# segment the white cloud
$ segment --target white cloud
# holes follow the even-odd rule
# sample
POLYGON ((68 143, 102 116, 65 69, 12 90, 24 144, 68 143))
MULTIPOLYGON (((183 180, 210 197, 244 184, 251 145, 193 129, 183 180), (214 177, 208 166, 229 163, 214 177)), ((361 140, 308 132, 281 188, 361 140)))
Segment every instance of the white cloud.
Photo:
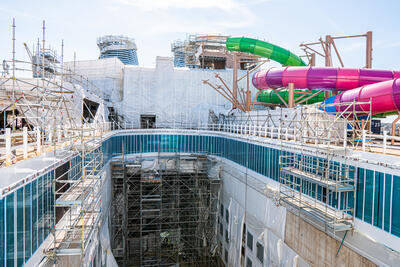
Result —
POLYGON ((255 24, 260 18, 253 12, 252 8, 260 4, 272 0, 177 0, 114 0, 112 6, 114 10, 134 8, 136 12, 145 12, 150 17, 152 17, 152 21, 149 22, 147 30, 151 33, 189 32, 203 32, 214 33, 223 32, 230 29, 235 29, 248 27, 255 24))
POLYGON ((200 8, 217 8, 223 10, 231 10, 239 8, 241 5, 240 3, 234 0, 116 0, 116 2, 123 4, 132 6, 146 10, 164 9, 179 8, 185 9, 200 8))

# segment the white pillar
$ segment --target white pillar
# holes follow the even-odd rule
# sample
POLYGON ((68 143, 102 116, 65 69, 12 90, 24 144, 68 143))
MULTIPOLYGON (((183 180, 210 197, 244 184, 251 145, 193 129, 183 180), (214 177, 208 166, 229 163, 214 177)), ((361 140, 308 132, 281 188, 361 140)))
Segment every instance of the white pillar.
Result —
POLYGON ((11 130, 10 128, 6 128, 6 132, 5 136, 6 142, 6 166, 12 165, 11 164, 11 130))
POLYGON ((39 127, 36 127, 36 145, 37 155, 40 155, 41 151, 41 135, 39 127))
POLYGON ((28 142, 27 127, 23 127, 23 157, 25 161, 28 157, 28 142))
POLYGON ((280 139, 281 135, 281 127, 279 124, 278 131, 277 139, 280 139))
POLYGON ((365 151, 365 149, 366 143, 365 145, 366 141, 366 130, 362 130, 362 151, 365 151))
POLYGON ((62 137, 62 133, 60 129, 60 128, 59 124, 56 129, 57 133, 57 142, 61 142, 62 137))
POLYGON ((385 131, 387 130, 383 131, 383 154, 386 154, 387 144, 387 131, 385 131))

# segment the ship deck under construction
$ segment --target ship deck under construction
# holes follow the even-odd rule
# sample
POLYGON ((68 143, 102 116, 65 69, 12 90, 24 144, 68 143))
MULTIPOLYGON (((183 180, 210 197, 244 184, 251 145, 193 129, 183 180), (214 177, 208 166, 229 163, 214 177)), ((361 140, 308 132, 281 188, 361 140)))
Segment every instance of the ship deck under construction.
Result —
POLYGON ((372 32, 345 37, 366 39, 366 69, 345 68, 334 41, 344 37, 328 35, 316 43, 301 43, 304 56, 298 56, 279 46, 258 39, 205 34, 189 35, 185 41, 175 40, 171 46, 172 57, 157 57, 155 67, 138 66, 137 45, 132 37, 108 35, 97 39, 100 53, 99 59, 64 61, 64 42, 60 56, 47 43, 45 21, 42 26, 42 39, 35 44, 33 51, 24 43, 29 60, 18 60, 15 50, 16 25, 13 19, 13 59, 4 61, 0 90, 0 266, 285 266, 399 266, 400 257, 400 139, 397 122, 400 117, 398 71, 372 70, 372 32), (315 58, 323 53, 326 66, 316 66, 315 58), (333 67, 333 56, 339 57, 340 67, 333 67), (272 60, 284 66, 268 68, 272 60), (323 52, 315 52, 322 43, 323 52))

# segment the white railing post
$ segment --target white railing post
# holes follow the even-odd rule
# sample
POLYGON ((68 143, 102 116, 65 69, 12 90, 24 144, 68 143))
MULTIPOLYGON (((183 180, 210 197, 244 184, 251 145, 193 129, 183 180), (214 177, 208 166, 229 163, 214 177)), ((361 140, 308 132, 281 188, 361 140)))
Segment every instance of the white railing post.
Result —
POLYGON ((331 143, 331 130, 329 127, 328 132, 328 140, 327 141, 329 147, 331 143))
POLYGON ((6 132, 5 136, 6 140, 6 166, 12 165, 11 164, 11 130, 10 128, 6 128, 6 132))
POLYGON ((49 145, 53 144, 52 143, 53 137, 53 132, 50 126, 48 130, 49 134, 49 138, 48 142, 49 140, 49 145))
POLYGON ((57 132, 57 142, 61 143, 62 135, 62 133, 60 129, 60 128, 59 124, 56 128, 57 132))
POLYGON ((39 127, 36 127, 36 145, 37 155, 40 155, 41 151, 41 135, 39 127))
POLYGON ((264 128, 264 137, 267 137, 267 125, 265 125, 264 128))
POLYGON ((23 158, 25 161, 28 157, 28 140, 27 127, 23 127, 23 158))
POLYGON ((288 140, 288 127, 286 127, 285 134, 285 140, 289 141, 288 140))
POLYGON ((365 145, 366 141, 366 130, 362 130, 362 151, 365 151, 365 149, 366 143, 365 145))
POLYGON ((387 144, 387 131, 385 131, 387 130, 383 131, 383 154, 386 154, 387 144))
POLYGON ((280 139, 281 135, 281 127, 279 124, 278 131, 277 139, 280 139))
POLYGON ((343 148, 346 149, 347 147, 347 126, 345 123, 344 127, 344 131, 343 142, 343 148))
POLYGON ((274 135, 274 127, 272 124, 271 129, 271 139, 273 139, 274 135))

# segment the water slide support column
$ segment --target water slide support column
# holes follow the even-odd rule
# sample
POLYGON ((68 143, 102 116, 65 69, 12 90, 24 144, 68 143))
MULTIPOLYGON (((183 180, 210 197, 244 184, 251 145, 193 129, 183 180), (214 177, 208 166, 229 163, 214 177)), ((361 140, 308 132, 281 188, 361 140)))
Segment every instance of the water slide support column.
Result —
POLYGON ((366 34, 366 68, 372 68, 372 31, 368 31, 366 34))
POLYGON ((294 99, 294 85, 293 83, 289 83, 288 85, 289 89, 288 105, 289 108, 293 108, 295 106, 294 99))
POLYGON ((238 67, 237 69, 238 60, 237 53, 233 53, 233 85, 233 97, 236 101, 237 99, 237 73, 238 67))
MULTIPOLYGON (((398 111, 398 116, 392 123, 392 134, 390 135, 395 136, 395 130, 396 124, 400 119, 400 111, 398 111)), ((392 146, 393 145, 394 145, 395 140, 393 138, 391 141, 392 146)))

